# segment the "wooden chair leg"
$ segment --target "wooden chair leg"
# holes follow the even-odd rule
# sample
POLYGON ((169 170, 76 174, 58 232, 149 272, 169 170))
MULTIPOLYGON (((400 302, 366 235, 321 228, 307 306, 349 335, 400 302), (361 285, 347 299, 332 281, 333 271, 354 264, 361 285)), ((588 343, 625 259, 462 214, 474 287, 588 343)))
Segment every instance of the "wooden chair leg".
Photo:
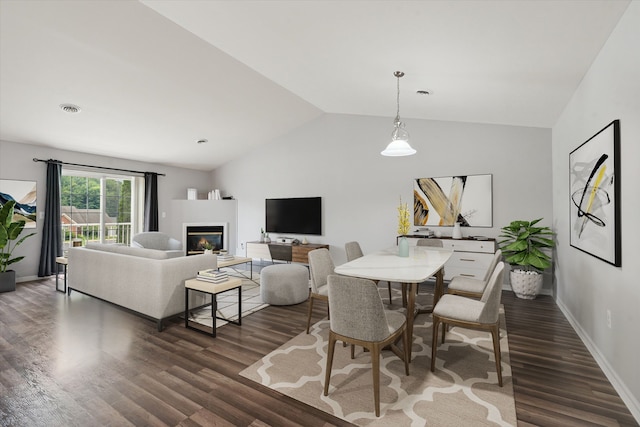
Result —
POLYGON ((495 356, 496 366, 497 373, 499 386, 502 387, 503 385, 502 377, 501 356, 500 344, 499 339, 500 341, 500 336, 499 325, 497 324, 491 327, 491 331, 495 356))
POLYGON ((310 328, 310 324, 313 306, 314 297, 312 296, 310 296, 309 300, 308 315, 307 324, 306 333, 309 334, 310 328))
POLYGON ((433 316, 432 347, 431 368, 431 372, 435 372, 435 363, 438 341, 438 328, 440 323, 440 319, 436 316, 433 316))
POLYGON ((375 342, 371 349, 372 371, 373 378, 374 398, 375 411, 376 417, 380 417, 380 346, 375 342))
POLYGON ((328 394, 329 385, 331 373, 333 359, 335 347, 336 339, 335 335, 330 331, 329 341, 327 351, 327 361, 325 377, 324 391, 324 395, 327 396, 328 394))
POLYGON ((392 297, 391 282, 388 282, 388 287, 389 299, 389 303, 391 306, 392 302, 392 297))
POLYGON ((404 358, 405 370, 406 375, 409 376, 409 364, 411 357, 411 350, 409 342, 408 331, 408 327, 407 329, 406 324, 402 335, 403 339, 404 358))

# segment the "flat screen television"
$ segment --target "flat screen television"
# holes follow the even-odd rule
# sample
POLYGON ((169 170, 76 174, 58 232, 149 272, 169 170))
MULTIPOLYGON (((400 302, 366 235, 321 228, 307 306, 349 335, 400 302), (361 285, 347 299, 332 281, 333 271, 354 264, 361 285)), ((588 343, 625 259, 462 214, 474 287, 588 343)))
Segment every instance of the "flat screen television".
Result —
POLYGON ((303 198, 288 198, 266 199, 265 208, 265 214, 266 232, 279 233, 287 233, 309 235, 322 235, 321 206, 321 197, 305 197, 303 198))

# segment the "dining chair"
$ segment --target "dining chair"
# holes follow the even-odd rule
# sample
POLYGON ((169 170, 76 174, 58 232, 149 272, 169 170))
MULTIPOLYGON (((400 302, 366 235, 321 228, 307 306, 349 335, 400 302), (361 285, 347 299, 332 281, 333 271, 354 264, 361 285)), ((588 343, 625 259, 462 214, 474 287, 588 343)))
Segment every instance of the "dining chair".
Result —
POLYGON ((502 375, 500 345, 500 336, 499 315, 504 269, 504 262, 499 262, 493 272, 485 288, 480 300, 452 294, 444 294, 433 309, 433 317, 432 348, 431 371, 434 372, 438 341, 437 337, 440 324, 442 324, 442 342, 444 343, 447 326, 458 326, 464 328, 490 331, 492 336, 494 353, 499 387, 503 386, 502 375))
MULTIPOLYGON (((359 242, 355 241, 345 243, 345 249, 347 260, 348 262, 363 256, 363 253, 359 242)), ((392 297, 391 284, 392 283, 388 282, 389 304, 393 303, 392 302, 392 297)), ((379 281, 374 281, 377 285, 379 281)))
MULTIPOLYGON (((417 239, 416 246, 424 247, 428 247, 443 248, 443 245, 442 240, 438 239, 425 238, 417 239)), ((419 284, 416 289, 416 293, 419 293, 419 284)), ((431 277, 426 280, 431 280, 435 277, 431 277)), ((403 300, 405 298, 403 293, 403 300)))
POLYGON ((327 277, 334 272, 335 266, 328 249, 324 248, 311 250, 308 254, 311 282, 311 288, 309 301, 308 314, 306 333, 309 333, 314 300, 319 300, 328 302, 328 294, 327 277))
POLYGON ((447 292, 453 294, 470 297, 477 298, 481 297, 489 279, 502 257, 502 253, 499 248, 494 255, 484 276, 482 279, 478 279, 464 276, 456 276, 452 278, 448 285, 447 292))
POLYGON ((324 396, 328 395, 336 341, 340 340, 351 345, 351 358, 355 357, 353 352, 354 346, 361 346, 368 350, 371 356, 374 396, 375 412, 376 416, 380 416, 380 354, 382 349, 388 346, 404 363, 405 375, 409 376, 409 342, 406 315, 398 311, 385 310, 377 286, 372 280, 338 275, 328 275, 328 288, 330 319, 330 326, 324 389, 324 396), (401 351, 395 344, 401 338, 403 343, 403 347, 401 351))

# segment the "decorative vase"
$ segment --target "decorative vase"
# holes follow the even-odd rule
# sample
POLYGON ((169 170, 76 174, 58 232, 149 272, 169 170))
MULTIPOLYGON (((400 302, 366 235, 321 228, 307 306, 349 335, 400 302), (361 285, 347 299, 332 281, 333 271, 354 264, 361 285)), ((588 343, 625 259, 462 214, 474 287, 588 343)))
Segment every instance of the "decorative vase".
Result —
POLYGON ((513 270, 510 273, 510 282, 512 290, 518 298, 525 299, 535 299, 542 289, 543 283, 543 275, 535 271, 513 270))
POLYGON ((404 235, 399 239, 398 246, 398 256, 403 257, 408 257, 409 255, 409 244, 407 239, 404 235))
POLYGON ((453 239, 460 239, 462 238, 462 234, 460 224, 459 222, 456 222, 453 229, 452 236, 453 239))
POLYGON ((213 250, 209 249, 204 249, 204 254, 213 254, 213 250))

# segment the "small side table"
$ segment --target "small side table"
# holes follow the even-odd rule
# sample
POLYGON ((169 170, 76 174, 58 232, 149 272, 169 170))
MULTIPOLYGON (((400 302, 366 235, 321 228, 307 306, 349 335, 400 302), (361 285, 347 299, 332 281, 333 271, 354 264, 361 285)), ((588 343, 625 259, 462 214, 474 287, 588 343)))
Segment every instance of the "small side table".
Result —
POLYGON ((56 257, 56 291, 64 293, 68 292, 67 291, 67 276, 68 262, 68 258, 62 256, 60 257, 56 257), (64 288, 61 290, 58 285, 59 281, 59 265, 63 265, 63 273, 64 277, 63 282, 64 288))
POLYGON ((226 281, 221 283, 214 283, 202 280, 194 279, 189 279, 185 281, 185 310, 184 314, 185 320, 185 328, 197 331, 209 335, 207 332, 189 325, 189 294, 190 290, 197 291, 211 295, 212 299, 211 307, 212 313, 212 331, 210 335, 215 338, 216 336, 216 319, 224 320, 235 325, 241 325, 241 303, 242 299, 241 292, 241 286, 242 280, 239 278, 230 278, 226 281), (238 318, 236 322, 222 317, 217 316, 217 294, 232 290, 238 288, 238 318))

